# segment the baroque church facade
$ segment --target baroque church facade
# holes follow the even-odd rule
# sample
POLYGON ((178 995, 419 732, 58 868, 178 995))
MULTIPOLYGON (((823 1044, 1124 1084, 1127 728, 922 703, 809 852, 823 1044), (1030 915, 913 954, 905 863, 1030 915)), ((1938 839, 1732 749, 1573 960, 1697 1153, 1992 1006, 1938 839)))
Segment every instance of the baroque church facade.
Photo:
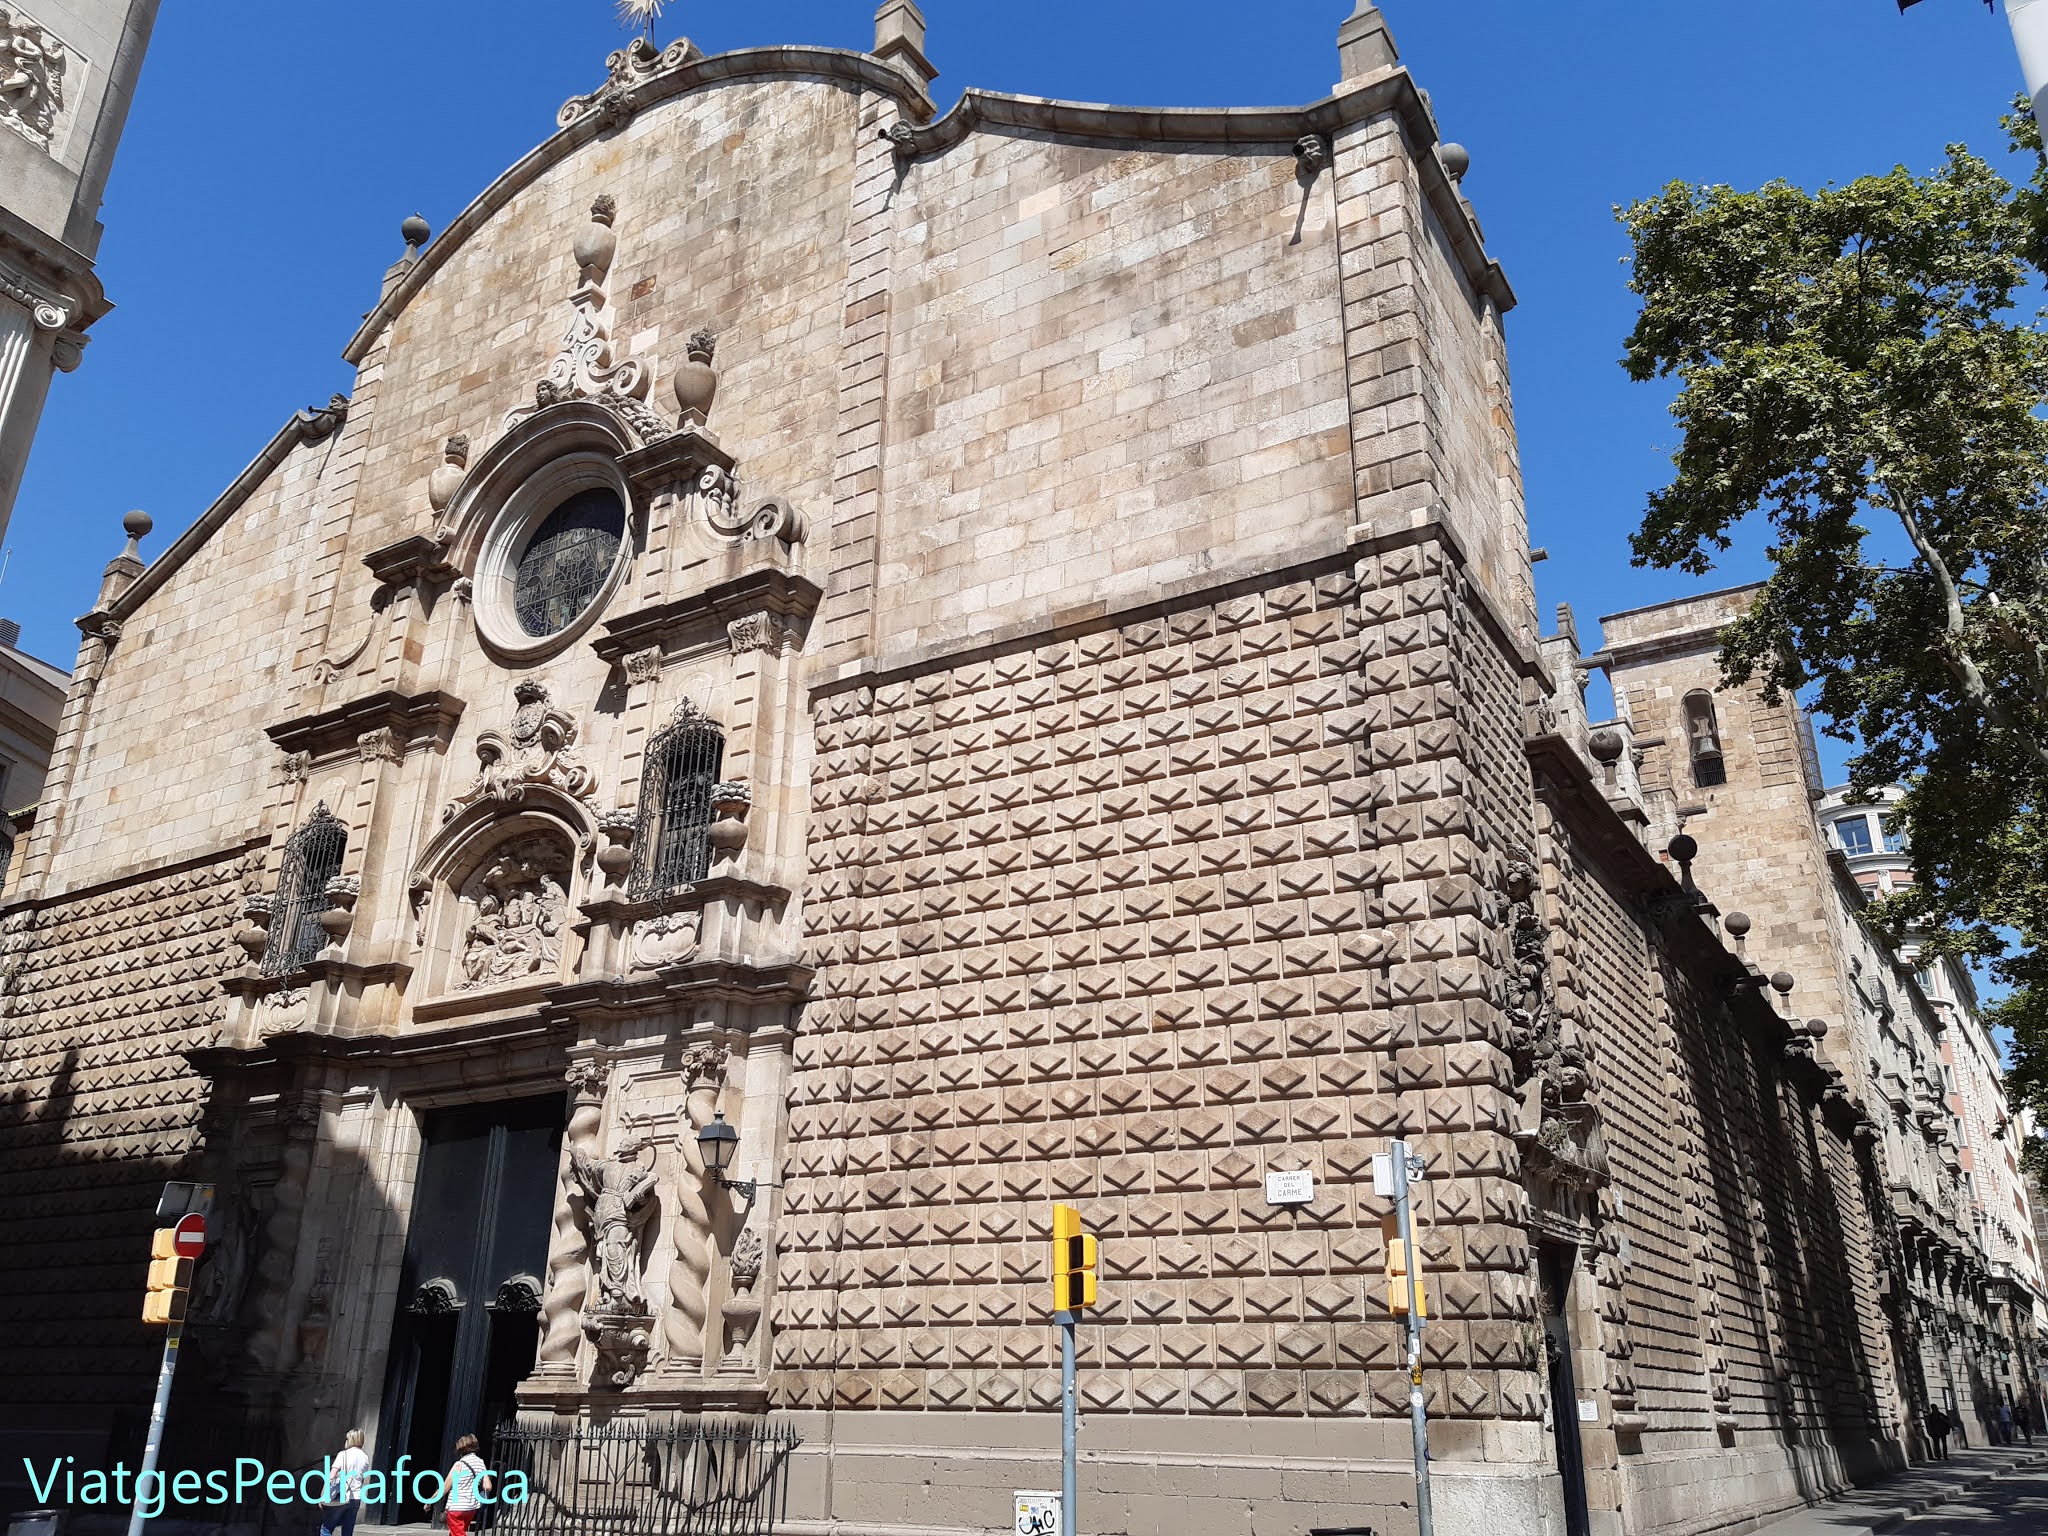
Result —
POLYGON ((512 1444, 712 1421, 796 1442, 767 1511, 790 1533, 1007 1529, 1010 1490, 1056 1480, 1058 1371, 1044 1256, 1053 1200, 1075 1201, 1103 1244, 1102 1304, 1082 1330, 1086 1518, 1133 1534, 1412 1523, 1407 1385, 1369 1159, 1404 1135, 1429 1159, 1418 1210, 1437 1507, 1448 1529, 1673 1533, 1795 1506, 1913 1455, 1920 1364, 1886 1299, 1895 1253, 1873 1117, 1660 842, 1615 744, 1580 727, 1539 649, 1502 320, 1514 297, 1457 185, 1462 168, 1369 3, 1343 24, 1339 90, 1303 109, 1123 110, 974 92, 937 117, 916 7, 887 0, 873 50, 632 48, 437 239, 418 228, 347 352, 355 389, 291 420, 194 525, 145 563, 135 517, 85 633, 47 786, 8 886, 0 942, 0 1188, 18 1320, 0 1341, 0 1452, 105 1458, 136 1442, 159 1340, 134 1318, 157 1184, 197 1176, 218 1191, 170 1421, 176 1455, 314 1461, 360 1424, 380 1465, 441 1462, 461 1432, 512 1444), (1310 1204, 1267 1205, 1264 1174, 1305 1168, 1310 1204))

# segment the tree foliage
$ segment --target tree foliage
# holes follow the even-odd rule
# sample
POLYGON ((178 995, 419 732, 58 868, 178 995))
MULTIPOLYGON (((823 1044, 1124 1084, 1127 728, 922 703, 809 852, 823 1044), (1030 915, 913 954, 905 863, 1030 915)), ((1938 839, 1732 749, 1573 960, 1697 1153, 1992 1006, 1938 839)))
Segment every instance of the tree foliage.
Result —
POLYGON ((1768 524, 1772 573, 1750 610, 1723 638, 1727 681, 1808 697, 1828 734, 1858 744, 1850 780, 1860 792, 1900 782, 1917 886, 1880 908, 1888 925, 1922 932, 1933 949, 1986 959, 2013 991, 1995 1013, 2019 1038, 2013 1090, 2048 1109, 2048 704, 2048 335, 2021 303, 2044 270, 2048 177, 2035 124, 2020 112, 2006 126, 2033 173, 2019 188, 1958 144, 1931 175, 1894 171, 1811 193, 1779 181, 1752 192, 1677 183, 1621 212, 1634 244, 1631 288, 1643 302, 1623 363, 1635 380, 1674 377, 1681 387, 1672 409, 1682 431, 1672 483, 1653 495, 1633 545, 1637 563, 1704 573, 1752 514, 1768 524))

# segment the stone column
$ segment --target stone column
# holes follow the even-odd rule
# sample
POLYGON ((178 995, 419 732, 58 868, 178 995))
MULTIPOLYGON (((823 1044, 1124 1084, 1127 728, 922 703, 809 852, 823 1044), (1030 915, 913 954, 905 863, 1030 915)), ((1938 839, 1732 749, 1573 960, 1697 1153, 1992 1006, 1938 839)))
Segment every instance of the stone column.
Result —
POLYGON ((670 1302, 663 1327, 669 1372, 696 1374, 703 1366, 707 1344, 708 1291, 713 1253, 711 1217, 705 1190, 705 1172, 695 1133, 714 1118, 724 1080, 727 1051, 721 1044, 694 1047, 684 1058, 683 1073, 686 1085, 685 1113, 679 1118, 673 1189, 672 1243, 675 1251, 669 1271, 670 1302))
POLYGON ((602 1062, 584 1061, 571 1066, 566 1077, 574 1102, 563 1142, 558 1173, 558 1195, 548 1259, 547 1286, 542 1310, 539 1376, 573 1379, 581 1336, 580 1314, 588 1288, 588 1242, 583 1231, 585 1199, 571 1169, 572 1152, 593 1149, 601 1120, 608 1071, 602 1062))

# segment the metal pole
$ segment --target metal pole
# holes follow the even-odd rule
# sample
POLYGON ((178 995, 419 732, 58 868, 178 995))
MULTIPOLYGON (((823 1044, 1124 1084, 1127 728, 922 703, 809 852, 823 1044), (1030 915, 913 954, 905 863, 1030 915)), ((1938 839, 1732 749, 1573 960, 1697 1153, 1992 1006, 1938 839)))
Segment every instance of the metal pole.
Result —
POLYGON ((1077 1453, 1076 1316, 1072 1311, 1061 1311, 1056 1316, 1061 1332, 1062 1358, 1062 1433, 1061 1536, 1073 1536, 1077 1529, 1077 1485, 1076 1462, 1077 1453))
POLYGON ((1396 1141, 1391 1148, 1398 1232, 1407 1260, 1408 1306, 1406 1326, 1410 1380, 1410 1405, 1416 1485, 1419 1536, 1434 1536, 1433 1513, 1428 1456, 1426 1408, 1420 1353, 1422 1326, 1419 1289, 1420 1257, 1414 1242, 1410 1202, 1411 1159, 1406 1141, 1396 1141))
POLYGON ((143 1536, 145 1495, 150 1479, 156 1470, 183 1324, 173 1320, 167 1327, 163 1361, 149 1426, 144 1456, 137 1478, 135 1502, 127 1536, 143 1536))

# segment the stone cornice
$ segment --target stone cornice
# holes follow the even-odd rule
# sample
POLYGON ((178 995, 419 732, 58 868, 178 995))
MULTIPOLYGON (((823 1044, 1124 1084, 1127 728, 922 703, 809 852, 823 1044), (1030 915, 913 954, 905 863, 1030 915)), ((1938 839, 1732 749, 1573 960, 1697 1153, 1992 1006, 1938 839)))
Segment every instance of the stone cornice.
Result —
MULTIPOLYGON (((911 117, 924 118, 931 107, 900 70, 870 55, 821 47, 786 46, 740 50, 694 59, 675 68, 657 71, 632 87, 630 97, 636 114, 674 97, 709 86, 775 80, 820 81, 892 97, 911 117)), ((342 353, 345 361, 359 366, 380 334, 396 319, 413 297, 466 240, 518 194, 556 164, 609 130, 601 113, 590 113, 558 131, 505 171, 434 239, 365 319, 342 353)))
POLYGON ((199 1046, 179 1052, 202 1077, 212 1078, 227 1070, 249 1070, 298 1061, 321 1060, 402 1064, 409 1059, 475 1055, 487 1051, 497 1056, 523 1044, 558 1044, 565 1050, 571 1039, 553 1021, 494 1017, 463 1022, 445 1029, 346 1035, 307 1031, 281 1032, 255 1047, 199 1046))
POLYGON ((823 592, 816 584, 800 574, 772 567, 759 567, 713 585, 700 593, 634 611, 604 621, 602 634, 591 642, 592 649, 604 660, 617 664, 627 655, 694 634, 708 637, 736 618, 763 613, 804 621, 815 611, 823 592))
POLYGON ((542 1005, 542 1018, 586 1024, 598 1019, 637 1018, 671 1000, 686 998, 694 1000, 714 999, 739 1004, 783 1003, 794 1006, 808 999, 813 968, 794 962, 777 965, 747 965, 715 960, 693 960, 666 967, 642 977, 614 976, 550 988, 542 1005))
POLYGON ((624 924, 679 911, 699 910, 721 901, 758 902, 768 905, 785 904, 794 893, 786 887, 735 875, 713 874, 670 893, 647 897, 631 897, 609 891, 581 904, 579 910, 591 919, 624 924))
POLYGON ((307 752, 315 760, 344 753, 354 753, 363 734, 389 728, 407 748, 447 741, 465 706, 463 701, 440 689, 409 696, 389 688, 354 699, 330 709, 284 721, 266 728, 268 736, 284 752, 307 752))
POLYGON ((11 268, 32 289, 51 288, 70 300, 67 325, 81 332, 112 310, 89 257, 43 232, 0 205, 0 287, 8 287, 7 274, 11 268))
POLYGON ((446 561, 446 545, 424 534, 417 534, 371 551, 363 557, 363 563, 381 583, 394 587, 408 587, 453 580, 461 573, 446 561))
POLYGON ((1291 154, 1302 137, 1331 135, 1391 110, 1398 115, 1413 145, 1426 197, 1444 227, 1474 290, 1491 297, 1504 314, 1517 300, 1498 263, 1487 257, 1475 218, 1434 155, 1427 153, 1440 140, 1436 125, 1408 71, 1397 69, 1304 107, 1142 108, 1081 103, 969 89, 943 118, 900 136, 907 159, 943 153, 983 130, 1039 133, 1124 146, 1263 149, 1291 154))
POLYGON ((310 407, 296 412, 226 490, 108 606, 107 612, 118 621, 136 612, 146 600, 202 548, 212 536, 255 494, 295 448, 329 439, 346 421, 349 399, 337 394, 323 407, 310 407))

